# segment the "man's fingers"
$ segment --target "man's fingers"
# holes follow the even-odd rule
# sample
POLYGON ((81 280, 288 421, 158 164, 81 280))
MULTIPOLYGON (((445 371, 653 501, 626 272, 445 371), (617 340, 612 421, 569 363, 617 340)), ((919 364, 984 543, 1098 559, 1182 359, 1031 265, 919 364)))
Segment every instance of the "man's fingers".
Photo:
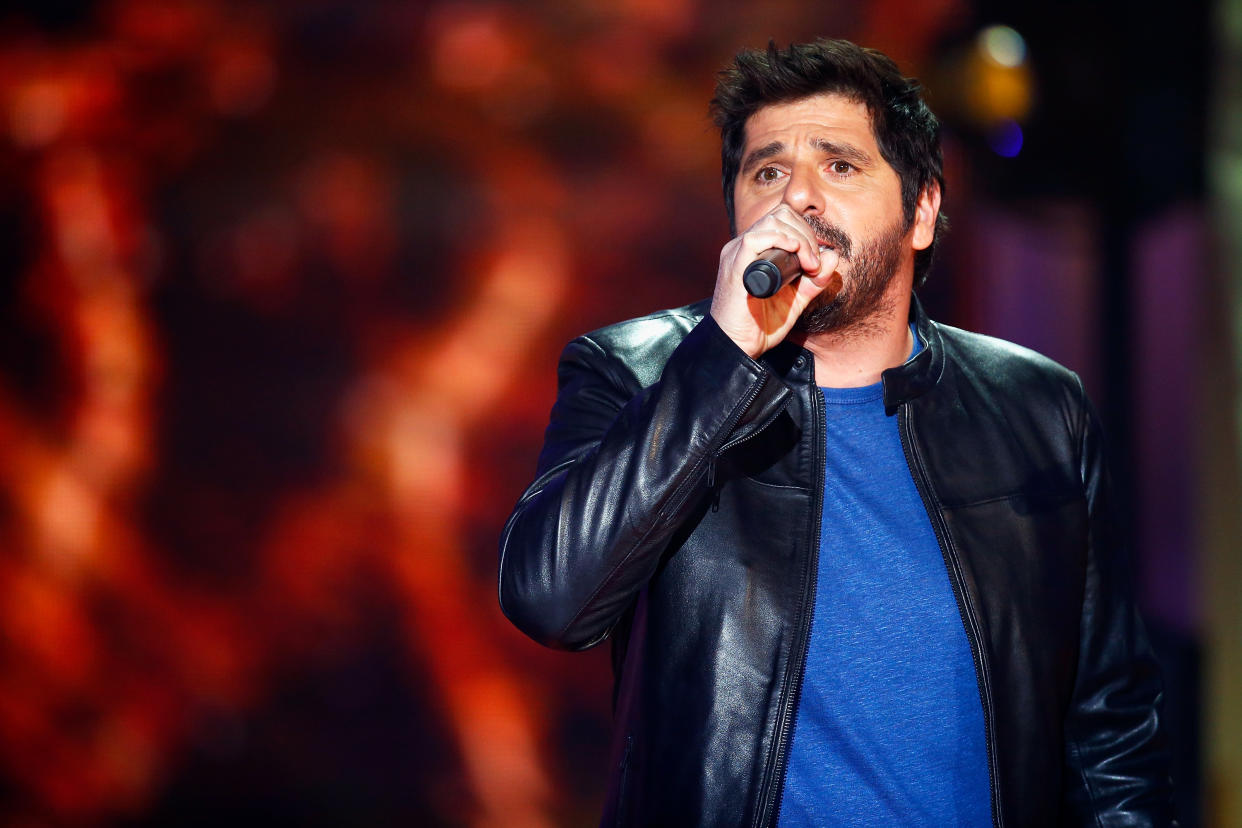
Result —
POLYGON ((833 284, 833 273, 839 260, 838 252, 827 248, 821 253, 813 228, 786 204, 762 217, 744 232, 728 242, 721 250, 720 264, 710 313, 726 334, 751 357, 756 357, 784 339, 790 328, 811 300, 833 284), (774 248, 795 254, 804 276, 767 299, 757 299, 744 292, 743 271, 764 252, 774 248))
POLYGON ((738 275, 764 252, 770 249, 779 249, 796 254, 804 271, 810 270, 814 273, 819 264, 817 255, 808 263, 806 253, 808 243, 804 238, 779 230, 749 232, 741 241, 736 253, 734 269, 738 275))
POLYGON ((809 225, 786 205, 763 217, 743 234, 750 239, 759 239, 774 231, 785 236, 788 241, 778 244, 769 244, 754 251, 756 254, 772 247, 778 247, 792 253, 796 253, 803 271, 809 274, 818 273, 821 268, 818 244, 809 225))
POLYGON ((825 250, 821 255, 821 268, 819 273, 813 276, 809 274, 793 283, 794 293, 791 300, 792 314, 797 317, 817 296, 824 292, 829 292, 832 299, 840 291, 842 284, 840 275, 835 272, 839 259, 839 254, 832 248, 825 250))
POLYGON ((819 257, 820 269, 813 279, 822 287, 831 284, 831 278, 835 273, 840 261, 840 252, 834 248, 827 248, 819 253, 819 257))

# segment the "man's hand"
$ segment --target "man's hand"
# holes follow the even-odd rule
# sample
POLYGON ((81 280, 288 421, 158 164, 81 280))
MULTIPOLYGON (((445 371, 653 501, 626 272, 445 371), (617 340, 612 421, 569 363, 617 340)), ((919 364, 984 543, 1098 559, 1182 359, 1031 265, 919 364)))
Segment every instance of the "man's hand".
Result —
POLYGON ((752 358, 757 358, 783 340, 808 304, 831 283, 839 260, 838 251, 830 248, 821 252, 811 226, 786 204, 782 204, 723 247, 710 312, 723 331, 752 358), (761 253, 771 248, 778 248, 797 254, 804 276, 785 286, 776 294, 766 299, 757 299, 746 292, 742 279, 743 270, 761 253))

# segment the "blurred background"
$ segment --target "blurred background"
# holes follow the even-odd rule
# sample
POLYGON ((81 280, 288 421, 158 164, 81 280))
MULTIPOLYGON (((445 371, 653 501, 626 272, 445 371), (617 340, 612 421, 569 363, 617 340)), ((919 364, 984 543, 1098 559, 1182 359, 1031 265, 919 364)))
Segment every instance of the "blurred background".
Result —
POLYGON ((599 325, 708 296, 727 229, 719 188, 718 139, 705 113, 716 73, 739 48, 841 35, 885 50, 925 83, 944 124, 951 235, 921 297, 935 318, 1040 349, 1082 374, 1106 421, 1144 610, 1167 673, 1167 707, 1183 825, 1242 826, 1242 518, 1239 491, 1242 358, 1242 2, 875 0, 863 2, 628 0, 432 3, 23 0, 0 13, 0 825, 18 826, 301 825, 581 826, 595 824, 602 797, 611 685, 606 646, 581 655, 544 651, 507 626, 495 602, 496 539, 510 508, 532 475, 564 341, 599 325))

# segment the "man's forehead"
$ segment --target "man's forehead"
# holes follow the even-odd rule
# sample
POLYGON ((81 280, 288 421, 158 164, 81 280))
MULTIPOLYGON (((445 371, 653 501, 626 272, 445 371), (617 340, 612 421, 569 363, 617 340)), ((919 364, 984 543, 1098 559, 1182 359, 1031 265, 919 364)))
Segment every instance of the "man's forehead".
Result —
POLYGON ((759 141, 764 141, 765 135, 798 126, 804 126, 809 128, 838 129, 864 132, 874 138, 869 108, 857 98, 829 91, 791 100, 766 104, 758 108, 746 121, 744 132, 746 146, 759 141))

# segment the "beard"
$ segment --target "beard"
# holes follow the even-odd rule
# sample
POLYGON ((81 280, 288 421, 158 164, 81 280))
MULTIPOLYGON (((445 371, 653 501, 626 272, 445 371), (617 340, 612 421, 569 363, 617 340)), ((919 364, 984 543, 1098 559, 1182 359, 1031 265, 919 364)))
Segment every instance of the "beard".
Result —
POLYGON ((908 229, 900 220, 887 230, 866 241, 855 252, 851 239, 838 227, 813 214, 803 217, 811 226, 818 238, 835 246, 842 260, 849 263, 850 269, 844 273, 843 287, 835 297, 818 296, 806 307, 794 326, 794 330, 807 334, 829 333, 855 335, 864 335, 879 326, 879 318, 893 303, 886 296, 889 285, 897 273, 902 253, 902 241, 908 229))

